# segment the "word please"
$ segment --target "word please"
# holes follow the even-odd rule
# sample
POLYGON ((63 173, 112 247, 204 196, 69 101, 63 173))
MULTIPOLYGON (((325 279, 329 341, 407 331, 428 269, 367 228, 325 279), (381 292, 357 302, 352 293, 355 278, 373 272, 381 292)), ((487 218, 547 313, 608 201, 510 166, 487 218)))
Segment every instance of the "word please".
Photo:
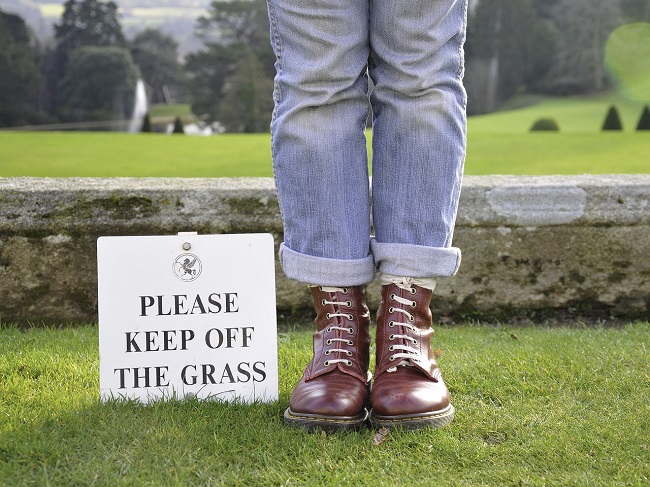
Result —
POLYGON ((236 303, 237 293, 213 293, 203 297, 197 293, 193 298, 183 294, 177 294, 170 296, 159 295, 155 296, 150 296, 146 295, 140 296, 140 316, 147 316, 151 313, 156 316, 207 314, 215 314, 223 312, 228 313, 235 313, 239 311, 238 305, 236 303))
MULTIPOLYGON (((188 350, 188 345, 195 337, 195 332, 189 328, 184 330, 172 330, 137 332, 125 332, 126 346, 125 352, 150 352, 184 350, 188 350)), ((240 347, 245 348, 249 347, 255 327, 227 327, 223 329, 215 328, 209 329, 204 336, 205 345, 211 349, 240 347)))

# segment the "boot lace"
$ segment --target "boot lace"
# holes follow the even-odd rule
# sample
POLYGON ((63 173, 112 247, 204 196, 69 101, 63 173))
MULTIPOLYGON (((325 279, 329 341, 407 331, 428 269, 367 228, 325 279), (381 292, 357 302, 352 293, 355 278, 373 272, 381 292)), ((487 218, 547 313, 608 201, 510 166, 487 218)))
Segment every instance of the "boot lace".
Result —
MULTIPOLYGON (((322 299, 322 306, 334 305, 335 313, 326 313, 326 318, 329 319, 337 317, 345 318, 352 321, 354 318, 353 314, 341 312, 340 307, 352 308, 352 300, 340 301, 331 301, 326 299, 322 299)), ((353 336, 355 331, 353 327, 345 327, 334 325, 330 325, 326 330, 329 334, 333 331, 340 332, 346 332, 353 336)), ((338 332, 336 336, 326 340, 326 345, 332 345, 333 342, 344 343, 350 346, 354 345, 353 341, 348 339, 342 338, 338 332)), ((324 361, 324 367, 338 363, 342 363, 348 366, 354 365, 351 360, 343 358, 335 358, 324 361)), ((333 294, 338 293, 347 294, 348 288, 320 286, 321 291, 333 294)), ((353 355, 352 351, 341 348, 329 348, 323 353, 328 356, 336 352, 347 355, 349 357, 353 355)))
MULTIPOLYGON (((414 347, 418 344, 418 340, 412 336, 405 333, 407 330, 419 337, 421 331, 412 324, 416 318, 408 311, 400 307, 389 307, 389 313, 398 313, 404 316, 405 321, 390 321, 388 325, 390 328, 399 327, 399 332, 389 335, 389 341, 402 340, 402 343, 388 346, 389 351, 394 352, 388 359, 392 362, 401 359, 399 363, 387 370, 387 372, 395 372, 398 366, 412 366, 412 361, 420 362, 420 350, 414 347)), ((418 303, 398 296, 393 293, 389 298, 403 306, 415 308, 418 303)), ((412 295, 416 293, 415 288, 407 288, 412 295)))

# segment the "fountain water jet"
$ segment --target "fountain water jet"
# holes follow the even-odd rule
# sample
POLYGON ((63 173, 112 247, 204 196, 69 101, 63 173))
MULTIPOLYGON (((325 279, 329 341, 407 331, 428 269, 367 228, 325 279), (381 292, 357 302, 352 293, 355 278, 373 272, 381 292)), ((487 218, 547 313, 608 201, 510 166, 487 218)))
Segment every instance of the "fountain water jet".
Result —
POLYGON ((143 80, 139 79, 136 85, 134 107, 133 105, 133 110, 129 125, 129 132, 134 133, 139 132, 145 115, 146 115, 148 108, 145 87, 143 80))

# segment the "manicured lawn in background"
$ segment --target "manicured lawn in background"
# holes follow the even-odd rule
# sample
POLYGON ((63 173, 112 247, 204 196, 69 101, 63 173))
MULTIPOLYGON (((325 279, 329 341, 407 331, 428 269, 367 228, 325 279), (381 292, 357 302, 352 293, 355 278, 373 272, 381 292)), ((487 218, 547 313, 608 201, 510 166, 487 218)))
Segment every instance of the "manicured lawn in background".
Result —
POLYGON ((519 134, 493 133, 480 133, 468 137, 466 168, 465 174, 472 175, 511 174, 515 175, 590 174, 606 174, 610 173, 625 174, 650 173, 650 133, 577 133, 573 134, 536 132, 519 134))
POLYGON ((624 132, 631 132, 635 130, 645 103, 637 101, 632 101, 613 93, 586 97, 582 96, 578 97, 556 98, 537 96, 526 96, 516 97, 506 102, 501 111, 469 118, 469 133, 496 133, 523 134, 528 132, 534 121, 540 118, 552 118, 557 122, 562 133, 595 133, 601 130, 609 106, 614 105, 618 110, 622 123, 624 132))
POLYGON ((158 403, 146 407, 130 402, 99 403, 98 327, 92 325, 61 329, 46 328, 23 330, 0 325, 0 486, 49 485, 251 486, 337 486, 386 485, 487 486, 521 485, 638 486, 650 484, 650 407, 650 324, 639 323, 617 328, 449 325, 438 327, 434 346, 442 351, 440 361, 457 410, 455 421, 445 429, 414 432, 393 431, 376 446, 376 431, 331 435, 309 434, 282 426, 281 414, 311 352, 311 330, 293 329, 279 333, 280 399, 276 403, 247 405, 190 401, 158 403))
MULTIPOLYGON (((201 177, 272 176, 270 141, 268 134, 242 135, 222 135, 210 137, 171 136, 155 134, 87 133, 5 133, 0 133, 0 177, 22 176, 45 177, 201 177)), ((514 134, 498 133, 477 133, 469 136, 466 175, 495 174, 517 174, 526 175, 565 174, 650 173, 650 133, 578 133, 574 134, 534 133, 514 134)))
POLYGON ((159 117, 192 116, 190 105, 186 104, 172 104, 168 105, 159 104, 152 106, 149 111, 151 118, 159 117))
MULTIPOLYGON (((650 132, 633 131, 644 104, 627 101, 614 95, 589 98, 535 99, 536 104, 483 116, 471 117, 469 121, 466 174, 526 174, 530 175, 561 174, 650 173, 650 132), (625 131, 601 133, 600 128, 608 107, 613 102, 619 108, 625 131), (536 119, 544 116, 555 118, 561 129, 560 133, 529 133, 528 129, 536 119)), ((0 132, 0 177, 18 176, 53 177, 112 177, 116 176, 193 177, 258 176, 270 177, 272 173, 269 134, 240 135, 226 134, 211 137, 153 134, 99 133, 0 132)), ((158 108, 159 114, 171 115, 187 107, 158 108)), ((511 101, 511 106, 531 101, 525 97, 511 101)))
POLYGON ((272 174, 270 159, 270 140, 268 134, 242 135, 231 134, 209 137, 157 134, 99 133, 0 132, 0 176, 69 177, 115 177, 120 176, 143 177, 183 177, 268 176, 272 174))

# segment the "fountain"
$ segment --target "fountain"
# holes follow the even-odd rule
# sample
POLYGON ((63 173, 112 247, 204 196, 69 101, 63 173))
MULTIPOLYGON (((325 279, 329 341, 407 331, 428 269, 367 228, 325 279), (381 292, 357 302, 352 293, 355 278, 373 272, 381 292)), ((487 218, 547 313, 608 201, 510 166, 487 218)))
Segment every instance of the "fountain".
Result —
POLYGON ((140 131, 143 121, 143 119, 146 114, 148 109, 147 104, 147 97, 143 80, 139 79, 136 85, 134 107, 133 105, 133 110, 129 125, 129 132, 134 133, 140 131))

